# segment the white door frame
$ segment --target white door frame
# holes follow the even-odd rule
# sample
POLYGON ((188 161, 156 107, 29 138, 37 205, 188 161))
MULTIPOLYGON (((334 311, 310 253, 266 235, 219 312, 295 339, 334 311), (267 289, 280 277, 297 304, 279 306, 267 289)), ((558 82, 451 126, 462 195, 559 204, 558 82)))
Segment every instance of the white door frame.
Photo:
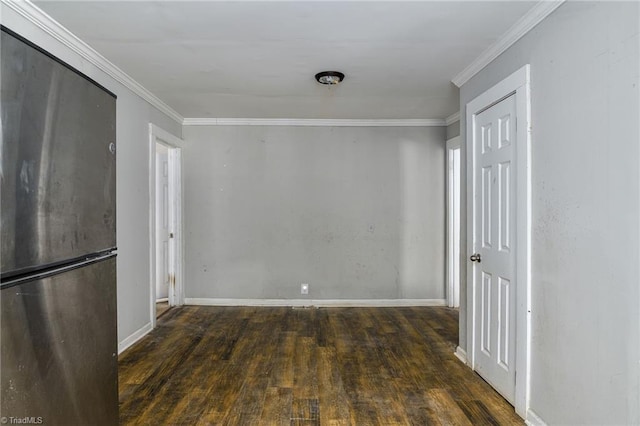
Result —
MULTIPOLYGON (((516 152, 516 254, 516 361, 515 410, 521 417, 526 418, 529 402, 530 370, 530 321, 531 263, 530 259, 531 225, 531 178, 530 151, 531 147, 530 90, 530 68, 527 64, 494 86, 471 101, 466 106, 467 193, 468 214, 467 219, 467 257, 479 250, 475 238, 475 223, 474 218, 478 210, 473 192, 475 180, 474 157, 475 120, 478 114, 509 96, 514 95, 516 104, 516 133, 517 137, 516 152)), ((467 354, 469 365, 475 369, 475 308, 476 288, 474 269, 475 262, 467 261, 467 354)))
MULTIPOLYGON (((457 240, 458 247, 460 247, 459 233, 456 237, 454 230, 456 224, 454 220, 453 211, 456 208, 454 199, 454 163, 453 152, 457 149, 461 149, 461 139, 459 135, 446 141, 446 148, 447 174, 446 179, 447 213, 447 248, 446 259, 447 305, 450 307, 459 307, 459 299, 460 283, 455 284, 455 271, 457 266, 459 278, 459 255, 456 263, 455 245, 457 240)), ((457 208, 460 209, 460 200, 458 200, 457 208)), ((461 223, 457 222, 458 228, 461 223)), ((460 163, 459 167, 463 167, 460 163)), ((461 178, 459 174, 458 179, 461 178)))
POLYGON ((168 297, 170 307, 184 304, 183 274, 184 256, 184 246, 182 218, 183 207, 182 198, 183 189, 182 185, 181 162, 183 141, 150 122, 149 128, 149 201, 150 239, 150 319, 153 329, 156 324, 156 200, 156 142, 168 147, 169 185, 169 227, 174 236, 170 241, 169 248, 169 271, 170 275, 168 297))

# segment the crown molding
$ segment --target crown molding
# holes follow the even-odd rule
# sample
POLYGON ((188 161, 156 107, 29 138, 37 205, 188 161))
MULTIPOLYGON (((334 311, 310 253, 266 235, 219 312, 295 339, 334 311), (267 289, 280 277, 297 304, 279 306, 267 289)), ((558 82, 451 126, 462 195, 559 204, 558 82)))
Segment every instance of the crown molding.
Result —
POLYGON ((183 117, 119 68, 80 39, 41 9, 28 0, 0 0, 1 5, 14 11, 67 47, 120 83, 162 112, 177 122, 182 123, 183 117))
POLYGON ((445 118, 445 124, 448 126, 456 122, 460 121, 460 111, 456 111, 456 112, 445 118))
POLYGON ((185 118, 182 123, 185 126, 307 126, 330 127, 437 127, 446 125, 444 119, 288 119, 246 118, 185 118))
POLYGON ((468 81, 486 66, 526 34, 561 5, 566 1, 564 0, 544 0, 539 2, 533 7, 496 41, 483 52, 470 64, 462 71, 451 80, 459 88, 468 81))

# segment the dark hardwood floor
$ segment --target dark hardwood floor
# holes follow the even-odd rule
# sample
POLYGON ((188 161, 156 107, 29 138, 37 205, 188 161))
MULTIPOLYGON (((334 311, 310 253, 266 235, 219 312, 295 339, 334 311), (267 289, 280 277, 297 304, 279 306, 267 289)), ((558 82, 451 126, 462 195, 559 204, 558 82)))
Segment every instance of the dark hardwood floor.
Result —
POLYGON ((163 315, 171 308, 166 300, 161 302, 156 302, 156 318, 160 318, 163 315))
POLYGON ((457 310, 441 307, 376 308, 314 308, 186 307, 170 309, 158 322, 157 328, 137 344, 122 354, 119 360, 120 412, 121 424, 150 425, 423 425, 507 425, 524 424, 510 405, 479 377, 454 357, 453 352, 457 343, 458 315, 457 310))

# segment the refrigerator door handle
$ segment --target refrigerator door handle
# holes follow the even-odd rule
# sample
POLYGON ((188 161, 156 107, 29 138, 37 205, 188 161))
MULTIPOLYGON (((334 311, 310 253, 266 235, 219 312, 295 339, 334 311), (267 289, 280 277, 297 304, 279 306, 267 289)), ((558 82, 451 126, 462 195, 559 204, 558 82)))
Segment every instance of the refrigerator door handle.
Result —
POLYGON ((66 265, 49 269, 45 271, 38 272, 6 280, 0 286, 0 290, 18 285, 37 279, 42 279, 56 275, 106 260, 117 256, 117 252, 111 252, 109 253, 89 258, 66 265))

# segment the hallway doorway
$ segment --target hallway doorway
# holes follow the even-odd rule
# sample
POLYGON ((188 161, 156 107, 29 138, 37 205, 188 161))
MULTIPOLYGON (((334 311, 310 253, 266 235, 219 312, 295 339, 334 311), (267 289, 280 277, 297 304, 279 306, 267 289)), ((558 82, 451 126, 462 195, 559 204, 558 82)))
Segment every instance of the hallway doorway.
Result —
POLYGON ((154 327, 156 319, 173 306, 183 304, 182 285, 182 191, 181 168, 181 154, 182 140, 155 126, 150 124, 150 161, 149 166, 150 186, 150 203, 151 245, 150 255, 151 261, 150 303, 151 307, 151 322, 154 327))
POLYGON ((447 268, 446 272, 447 288, 447 306, 457 308, 460 304, 460 195, 461 166, 460 157, 460 137, 457 136, 446 141, 447 163, 447 176, 446 180, 447 188, 447 268))

